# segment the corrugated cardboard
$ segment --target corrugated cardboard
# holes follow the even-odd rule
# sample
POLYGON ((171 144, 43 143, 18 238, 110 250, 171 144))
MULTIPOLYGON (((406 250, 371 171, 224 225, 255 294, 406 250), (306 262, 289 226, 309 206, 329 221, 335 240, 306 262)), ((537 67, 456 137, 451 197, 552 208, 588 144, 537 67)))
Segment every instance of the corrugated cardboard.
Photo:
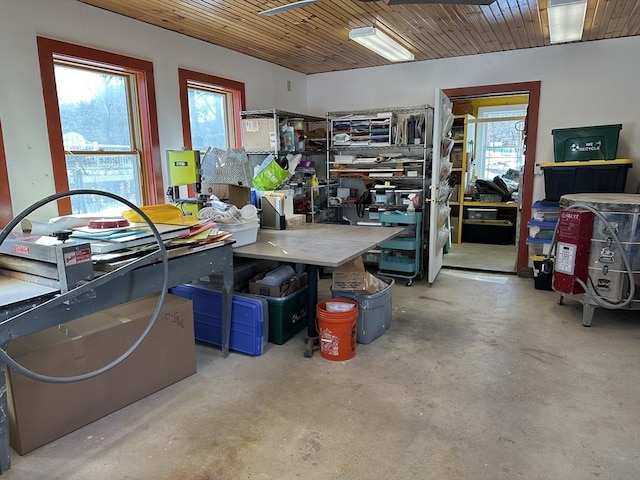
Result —
POLYGON ((357 258, 348 262, 341 266, 334 269, 332 275, 333 284, 332 289, 340 291, 356 291, 370 293, 376 293, 379 282, 377 278, 365 270, 362 256, 357 258))
POLYGON ((252 118, 250 119, 242 119, 242 145, 246 151, 271 151, 277 148, 277 132, 275 118, 252 118))
POLYGON ((202 183, 201 186, 201 193, 207 195, 214 195, 219 198, 223 202, 234 205, 239 208, 241 208, 245 205, 251 203, 251 188, 248 186, 244 186, 229 184, 202 183))
MULTIPOLYGON (((156 323, 143 343, 122 363, 103 374, 88 380, 67 384, 55 384, 33 381, 9 369, 7 376, 11 447, 22 455, 140 399, 196 372, 192 301, 173 295, 168 295, 156 323)), ((9 354, 21 364, 36 372, 53 376, 72 376, 92 371, 109 363, 129 348, 145 328, 155 307, 158 298, 154 295, 131 302, 11 341, 8 348, 9 354)))

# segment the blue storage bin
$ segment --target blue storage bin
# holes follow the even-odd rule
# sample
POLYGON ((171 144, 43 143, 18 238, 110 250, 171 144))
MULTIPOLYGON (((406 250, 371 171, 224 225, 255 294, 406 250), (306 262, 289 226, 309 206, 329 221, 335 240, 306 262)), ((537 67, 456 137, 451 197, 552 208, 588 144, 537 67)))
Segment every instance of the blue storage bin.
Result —
POLYGON ((529 238, 544 239, 551 240, 556 227, 557 221, 552 221, 529 220, 527 224, 529 228, 529 238))
MULTIPOLYGON (((268 341, 269 328, 268 321, 268 304, 265 298, 254 295, 233 292, 230 340, 230 350, 256 356, 261 355, 268 341)), ((195 338, 200 341, 220 346, 222 342, 222 291, 208 285, 200 284, 188 284, 174 287, 168 290, 172 294, 191 299, 193 304, 195 338)))

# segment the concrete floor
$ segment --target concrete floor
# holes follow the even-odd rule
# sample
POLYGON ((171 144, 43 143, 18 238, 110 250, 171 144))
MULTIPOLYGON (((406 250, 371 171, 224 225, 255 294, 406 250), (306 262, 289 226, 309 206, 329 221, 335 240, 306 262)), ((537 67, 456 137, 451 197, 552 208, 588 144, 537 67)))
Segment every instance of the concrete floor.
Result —
POLYGON ((443 265, 447 267, 454 268, 505 273, 516 273, 517 255, 517 249, 516 245, 483 244, 466 242, 467 243, 456 243, 452 244, 449 251, 443 257, 443 265))
MULTIPOLYGON (((583 328, 578 305, 558 305, 556 293, 534 289, 532 279, 443 269, 433 287, 417 281, 412 287, 396 286, 393 295, 394 316, 389 331, 369 345, 358 345, 355 358, 345 362, 327 361, 317 353, 310 359, 303 358, 303 333, 282 346, 270 345, 260 358, 233 353, 224 360, 217 348, 198 345, 197 374, 22 457, 12 452, 13 467, 6 474, 7 479, 121 480, 352 479, 357 480, 452 479, 629 480, 640 478, 640 315, 636 312, 596 311, 592 328, 583 328)), ((329 282, 321 281, 325 293, 329 282)))

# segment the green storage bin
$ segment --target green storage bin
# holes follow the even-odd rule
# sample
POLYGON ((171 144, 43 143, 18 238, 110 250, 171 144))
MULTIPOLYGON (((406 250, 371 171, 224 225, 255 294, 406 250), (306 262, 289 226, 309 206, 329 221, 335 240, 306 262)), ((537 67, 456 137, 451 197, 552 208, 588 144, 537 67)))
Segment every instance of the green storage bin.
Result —
POLYGON ((552 130, 554 145, 554 154, 555 162, 581 161, 596 160, 612 160, 616 158, 620 130, 622 129, 622 124, 611 125, 558 129, 552 130))
POLYGON ((269 318, 269 342, 280 345, 285 343, 304 328, 307 324, 308 313, 307 308, 307 295, 308 287, 306 286, 284 297, 277 297, 265 296, 268 302, 269 318))

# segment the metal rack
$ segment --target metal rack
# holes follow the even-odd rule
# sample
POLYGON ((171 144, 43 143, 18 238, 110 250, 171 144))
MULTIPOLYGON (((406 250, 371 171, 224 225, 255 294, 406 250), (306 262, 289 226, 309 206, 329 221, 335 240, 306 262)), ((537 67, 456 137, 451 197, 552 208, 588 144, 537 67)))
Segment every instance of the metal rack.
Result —
MULTIPOLYGON (((267 156, 272 154, 277 158, 299 154, 303 156, 303 161, 310 162, 313 158, 313 162, 320 161, 323 165, 326 157, 326 133, 319 137, 309 138, 309 133, 320 128, 324 129, 326 122, 326 118, 275 109, 241 111, 243 145, 248 155, 252 168, 261 163, 267 156)), ((314 223, 319 197, 326 203, 327 191, 320 191, 310 185, 310 178, 320 172, 320 177, 324 177, 325 170, 324 165, 316 166, 301 166, 295 170, 301 177, 298 182, 287 187, 296 190, 296 197, 308 199, 311 206, 310 219, 314 223)))
MULTIPOLYGON (((340 201, 328 206, 339 211, 333 217, 356 224, 382 225, 381 216, 386 213, 406 210, 409 197, 416 198, 415 205, 416 212, 428 212, 428 191, 431 176, 430 163, 433 147, 433 107, 426 105, 417 106, 380 108, 365 110, 329 112, 327 116, 327 178, 334 179, 338 182, 340 201), (370 130, 370 141, 361 141, 363 131, 366 138, 366 123, 377 125, 388 120, 389 128, 385 139, 384 128, 376 128, 378 133, 373 140, 374 130, 370 130), (344 131, 347 126, 357 126, 356 141, 345 140, 344 131), (344 198, 340 195, 349 192, 348 198, 344 198)), ((421 221, 419 225, 420 231, 418 237, 421 251, 426 248, 425 222, 421 221)), ((382 252, 372 252, 364 257, 367 263, 377 263, 382 252)))

